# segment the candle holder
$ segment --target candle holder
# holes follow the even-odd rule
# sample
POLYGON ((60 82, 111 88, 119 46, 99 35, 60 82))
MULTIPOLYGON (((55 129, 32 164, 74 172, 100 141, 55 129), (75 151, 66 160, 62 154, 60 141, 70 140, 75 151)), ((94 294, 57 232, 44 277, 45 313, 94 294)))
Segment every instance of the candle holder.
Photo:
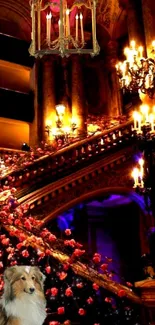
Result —
POLYGON ((71 6, 70 1, 66 0, 61 0, 57 2, 53 0, 49 1, 45 1, 44 6, 42 0, 30 0, 31 11, 32 29, 31 37, 32 41, 30 46, 29 51, 32 56, 39 57, 50 54, 58 54, 63 57, 72 54, 89 54, 92 56, 98 55, 100 50, 97 40, 96 35, 96 10, 97 0, 75 0, 71 6), (88 10, 91 14, 92 28, 92 34, 90 38, 92 41, 92 48, 88 49, 86 46, 84 31, 84 26, 83 11, 88 10), (74 19, 73 23, 70 19, 71 14, 74 19), (46 26, 46 38, 45 35, 45 30, 44 26, 46 26), (45 15, 46 17, 46 23, 45 20, 45 15))
POLYGON ((138 166, 137 166, 133 169, 132 176, 134 180, 134 187, 136 191, 137 192, 142 195, 143 195, 145 204, 146 210, 150 216, 154 216, 155 218, 155 133, 153 133, 152 134, 150 125, 146 125, 141 126, 141 133, 137 133, 136 129, 135 131, 135 135, 137 142, 138 148, 142 153, 142 158, 140 158, 138 162, 138 166))
MULTIPOLYGON (((120 87, 123 91, 124 92, 135 92, 133 93, 140 91, 145 94, 146 94, 151 98, 153 98, 155 91, 155 63, 154 59, 150 58, 144 58, 143 55, 143 47, 136 48, 136 44, 135 41, 131 41, 130 46, 130 48, 125 48, 124 53, 126 58, 123 62, 119 62, 116 66, 117 74, 119 78, 120 86, 120 87)), ((154 51, 155 41, 153 41, 152 44, 152 52, 154 56, 154 51)))

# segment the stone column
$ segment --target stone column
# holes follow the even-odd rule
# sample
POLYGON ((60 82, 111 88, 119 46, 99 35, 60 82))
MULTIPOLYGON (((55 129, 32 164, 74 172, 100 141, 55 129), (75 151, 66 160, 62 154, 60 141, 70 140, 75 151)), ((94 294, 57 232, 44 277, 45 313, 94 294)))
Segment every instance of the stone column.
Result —
POLYGON ((56 112, 55 107, 56 103, 55 94, 55 82, 54 63, 54 57, 48 56, 43 59, 42 64, 42 106, 43 126, 43 139, 48 140, 50 140, 50 136, 49 138, 48 135, 45 131, 45 127, 50 124, 54 129, 56 126, 56 112))
POLYGON ((104 61, 100 60, 96 65, 96 69, 98 78, 99 86, 99 101, 98 110, 100 114, 105 115, 109 115, 109 101, 107 97, 108 89, 108 78, 107 73, 106 66, 104 63, 104 61))
POLYGON ((151 52, 152 46, 152 42, 155 38, 155 32, 154 34, 155 28, 155 8, 154 1, 150 0, 142 0, 142 6, 143 16, 144 28, 146 44, 147 52, 148 57, 152 57, 153 59, 153 56, 151 52))
POLYGON ((139 7, 137 9, 135 0, 129 0, 126 6, 127 14, 127 25, 128 29, 129 43, 133 40, 135 40, 137 45, 137 46, 141 46, 145 47, 145 38, 143 24, 141 7, 139 2, 139 7))
POLYGON ((42 132, 42 118, 40 113, 41 111, 41 104, 39 96, 41 88, 40 90, 40 86, 39 78, 40 70, 40 61, 38 60, 36 60, 33 67, 31 71, 30 80, 30 86, 34 96, 34 110, 33 114, 34 114, 32 123, 30 123, 30 146, 34 147, 36 145, 42 140, 41 136, 42 132))
POLYGON ((86 107, 84 99, 84 87, 83 82, 82 63, 82 59, 80 55, 73 55, 72 58, 72 117, 73 119, 74 117, 77 122, 77 131, 78 135, 82 137, 86 135, 87 131, 87 123, 86 125, 87 119, 87 114, 86 107))
POLYGON ((68 63, 69 63, 67 58, 63 58, 61 62, 62 62, 63 72, 63 95, 62 102, 65 107, 65 110, 64 123, 66 126, 70 126, 71 122, 71 100, 70 96, 69 81, 69 76, 68 63))
POLYGON ((122 97, 119 85, 119 82, 115 67, 117 62, 117 42, 115 41, 109 41, 109 43, 107 45, 107 67, 108 87, 108 98, 109 106, 107 112, 108 115, 112 117, 116 117, 122 114, 122 97))

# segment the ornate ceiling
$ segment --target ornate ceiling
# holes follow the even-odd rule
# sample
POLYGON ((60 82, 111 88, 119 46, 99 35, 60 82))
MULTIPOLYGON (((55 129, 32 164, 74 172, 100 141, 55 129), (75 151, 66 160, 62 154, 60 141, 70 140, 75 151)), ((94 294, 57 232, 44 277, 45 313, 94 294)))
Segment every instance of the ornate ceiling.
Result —
MULTIPOLYGON (((0 0, 0 33, 8 34, 19 38, 25 40, 30 41, 31 29, 30 8, 29 4, 29 0, 0 0)), ((108 39, 115 39, 122 35, 126 30, 124 27, 125 25, 125 11, 119 4, 119 0, 98 0, 97 11, 97 19, 98 29, 103 36, 99 38, 103 38, 106 33, 108 39)))

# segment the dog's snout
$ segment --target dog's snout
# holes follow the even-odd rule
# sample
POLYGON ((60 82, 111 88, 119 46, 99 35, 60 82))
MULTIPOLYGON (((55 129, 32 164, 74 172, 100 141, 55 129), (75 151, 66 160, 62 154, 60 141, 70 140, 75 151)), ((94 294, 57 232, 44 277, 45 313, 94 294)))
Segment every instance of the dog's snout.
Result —
POLYGON ((29 289, 30 294, 31 292, 32 294, 35 290, 35 288, 31 287, 29 289))

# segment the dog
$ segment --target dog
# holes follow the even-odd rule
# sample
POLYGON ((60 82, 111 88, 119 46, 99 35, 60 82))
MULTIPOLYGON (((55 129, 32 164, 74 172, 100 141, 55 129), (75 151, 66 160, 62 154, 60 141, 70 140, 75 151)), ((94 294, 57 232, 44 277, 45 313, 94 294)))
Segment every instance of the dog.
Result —
POLYGON ((14 266, 12 267, 8 267, 4 273, 4 292, 1 299, 0 304, 0 325, 42 325, 46 317, 46 302, 44 294, 44 283, 45 277, 40 271, 38 267, 24 266, 14 266))

